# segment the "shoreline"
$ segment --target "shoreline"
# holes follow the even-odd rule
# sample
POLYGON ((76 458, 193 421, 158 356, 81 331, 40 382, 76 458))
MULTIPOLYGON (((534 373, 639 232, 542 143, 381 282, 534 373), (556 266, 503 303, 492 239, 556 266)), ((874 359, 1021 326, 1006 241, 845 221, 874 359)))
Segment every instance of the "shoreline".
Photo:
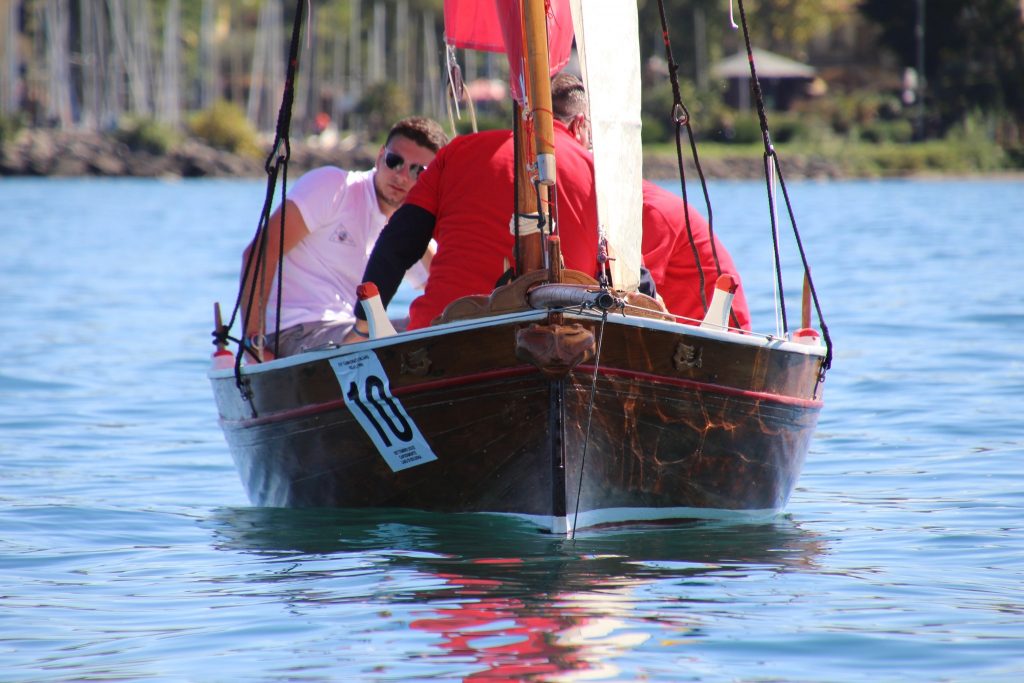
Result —
MULTIPOLYGON (((189 139, 163 154, 131 148, 112 135, 91 131, 27 129, 0 147, 0 176, 65 177, 109 177, 252 178, 265 177, 264 159, 245 156, 212 147, 196 139, 189 139)), ((331 165, 354 169, 371 168, 376 156, 378 146, 350 135, 331 146, 319 145, 316 137, 291 141, 290 174, 300 174, 318 166, 331 165)), ((761 159, 739 156, 701 160, 702 170, 707 178, 756 179, 764 177, 761 159)), ((842 177, 839 167, 818 158, 814 160, 787 160, 785 168, 788 177, 831 179, 842 177)), ((643 174, 650 180, 678 180, 678 165, 674 154, 648 154, 644 155, 643 174)), ((697 172, 691 160, 687 159, 684 168, 688 178, 697 178, 697 172)))
MULTIPOLYGON (((0 146, 0 177, 104 177, 257 178, 266 176, 264 165, 266 159, 242 155, 212 147, 196 139, 188 139, 164 153, 131 148, 112 135, 91 131, 27 129, 0 146)), ((373 163, 377 151, 353 141, 328 148, 303 141, 290 141, 289 173, 296 173, 327 164, 356 168, 369 168, 373 163)))
MULTIPOLYGON (((189 139, 165 153, 133 149, 112 135, 91 131, 43 129, 26 129, 0 146, 0 177, 125 177, 178 178, 266 178, 265 159, 245 156, 214 148, 196 139, 189 139)), ((966 179, 995 179, 1024 181, 1024 170, 1008 169, 990 172, 949 172, 933 171, 882 176, 857 175, 844 172, 839 164, 822 157, 792 154, 779 158, 787 180, 836 180, 892 178, 961 180, 966 179)), ((331 146, 322 145, 316 137, 292 140, 290 146, 289 174, 295 177, 318 166, 333 165, 353 169, 366 169, 373 165, 379 146, 350 135, 331 146)), ((754 180, 764 179, 762 156, 736 155, 700 159, 704 177, 711 179, 754 180)), ((643 161, 643 177, 653 181, 676 180, 680 177, 675 153, 647 152, 643 161)), ((699 177, 691 159, 684 161, 684 176, 691 181, 699 177)))

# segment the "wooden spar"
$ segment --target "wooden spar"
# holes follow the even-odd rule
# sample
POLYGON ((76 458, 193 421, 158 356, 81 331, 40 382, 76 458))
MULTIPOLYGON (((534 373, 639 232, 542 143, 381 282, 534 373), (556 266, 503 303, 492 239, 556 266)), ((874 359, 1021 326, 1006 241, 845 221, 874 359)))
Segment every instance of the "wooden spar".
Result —
MULTIPOLYGON (((519 179, 519 192, 517 198, 517 214, 540 213, 545 225, 550 231, 549 189, 555 182, 554 128, 552 112, 545 4, 544 0, 522 0, 523 12, 523 31, 527 64, 526 83, 526 97, 529 110, 525 116, 517 117, 515 123, 521 134, 531 128, 525 125, 525 120, 532 120, 532 136, 519 134, 521 166, 516 169, 519 179)), ((540 234, 533 233, 520 238, 520 261, 516 269, 519 275, 544 267, 545 256, 540 234)))
POLYGON ((224 351, 227 347, 227 340, 226 335, 228 331, 223 324, 223 320, 219 302, 214 302, 215 336, 215 346, 217 351, 224 351))
POLYGON ((806 329, 810 328, 811 320, 811 297, 809 272, 805 271, 804 275, 802 297, 801 320, 801 325, 802 329, 806 329))
MULTIPOLYGON (((520 162, 515 170, 518 180, 518 193, 516 199, 516 215, 536 214, 538 199, 534 189, 532 173, 529 160, 533 158, 533 141, 525 134, 527 129, 523 115, 516 117, 514 124, 517 129, 518 158, 520 162)), ((542 268, 544 261, 541 243, 541 236, 538 232, 519 236, 518 255, 519 261, 516 265, 516 274, 520 276, 526 273, 542 268)), ((536 191, 540 193, 540 201, 542 206, 546 205, 547 195, 547 186, 539 186, 536 191)))
POLYGON ((555 185, 555 157, 553 135, 553 118, 551 96, 546 17, 544 0, 524 0, 525 36, 526 42, 530 88, 530 92, 536 149, 538 182, 543 186, 555 185))

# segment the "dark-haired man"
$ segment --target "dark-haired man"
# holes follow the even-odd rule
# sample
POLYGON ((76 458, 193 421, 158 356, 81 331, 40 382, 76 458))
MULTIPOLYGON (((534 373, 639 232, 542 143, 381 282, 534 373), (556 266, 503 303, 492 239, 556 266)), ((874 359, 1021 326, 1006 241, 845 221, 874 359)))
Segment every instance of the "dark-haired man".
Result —
MULTIPOLYGON (((514 142, 511 130, 491 130, 457 137, 441 151, 384 229, 369 259, 362 279, 376 283, 385 306, 391 300, 407 268, 415 263, 432 237, 438 245, 423 294, 410 304, 408 330, 429 326, 450 302, 465 295, 489 293, 515 257, 514 238, 509 229, 514 207, 514 142)), ((553 141, 558 159, 557 214, 565 267, 592 275, 596 274, 598 261, 596 201, 592 155, 576 143, 563 123, 555 120, 553 141)), ((346 341, 359 341, 366 331, 365 314, 358 310, 358 323, 346 341)))
MULTIPOLYGON (((394 124, 378 154, 373 170, 351 172, 331 165, 308 171, 289 190, 283 211, 280 205, 270 217, 263 269, 257 281, 256 300, 245 323, 245 337, 252 340, 251 346, 264 346, 266 359, 289 355, 342 342, 353 325, 356 293, 368 256, 384 226, 441 148, 448 140, 438 123, 423 117, 409 117, 394 124), (280 308, 280 334, 274 334, 277 327, 277 274, 282 234, 282 215, 284 258, 280 308)), ((248 312, 253 276, 251 271, 243 287, 242 313, 248 312)), ((243 255, 243 273, 255 245, 250 243, 243 255)))

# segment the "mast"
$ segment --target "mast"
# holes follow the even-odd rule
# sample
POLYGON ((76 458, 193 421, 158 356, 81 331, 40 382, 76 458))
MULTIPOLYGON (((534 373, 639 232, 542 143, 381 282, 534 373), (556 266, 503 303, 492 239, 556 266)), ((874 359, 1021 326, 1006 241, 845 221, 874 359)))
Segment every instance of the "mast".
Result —
MULTIPOLYGON (((537 214, 550 233, 552 228, 549 195, 549 191, 555 185, 556 171, 550 81, 550 73, 545 6, 544 0, 522 0, 525 56, 527 61, 526 82, 526 100, 529 110, 515 121, 519 134, 521 164, 516 170, 519 178, 519 193, 517 197, 517 214, 537 214), (525 134, 531 127, 533 135, 529 136, 525 134), (533 126, 527 126, 525 119, 529 119, 533 126)), ((559 264, 545 264, 545 250, 538 232, 520 237, 520 258, 523 263, 517 264, 517 273, 521 274, 550 265, 554 270, 559 264)))
MULTIPOLYGON (((573 39, 568 0, 445 0, 445 43, 454 47, 506 54, 509 60, 510 84, 516 106, 521 108, 513 124, 518 142, 516 180, 518 186, 514 209, 516 216, 539 213, 546 232, 552 229, 550 196, 555 177, 553 137, 554 133, 550 86, 551 68, 562 68, 568 62, 573 39)), ((524 235, 520 232, 516 256, 516 275, 544 267, 545 257, 540 234, 524 235)), ((532 230, 531 221, 519 221, 520 229, 532 230)))
POLYGON ((434 118, 440 118, 442 106, 440 102, 441 96, 436 86, 440 81, 440 76, 437 59, 439 51, 436 43, 435 16, 432 11, 428 10, 423 13, 423 44, 422 61, 423 69, 422 88, 419 101, 419 108, 427 112, 434 118))
POLYGON ((4 37, 3 50, 4 72, 0 76, 0 85, 3 89, 0 93, 0 113, 7 114, 12 114, 17 111, 19 105, 18 88, 20 59, 18 47, 19 41, 18 17, 20 10, 20 0, 13 0, 7 4, 4 16, 0 18, 3 23, 3 31, 4 37))
POLYGON ((86 130, 97 130, 102 120, 101 93, 103 53, 103 44, 98 40, 96 8, 91 3, 83 3, 80 7, 80 11, 78 24, 80 49, 82 108, 79 124, 86 130))
POLYGON ((142 103, 142 115, 149 116, 155 112, 154 97, 152 61, 152 35, 151 2, 140 0, 132 6, 132 21, 131 32, 132 36, 129 41, 133 62, 133 78, 139 81, 136 90, 142 103))
POLYGON ((72 125, 71 79, 68 67, 68 52, 70 17, 68 8, 63 4, 48 0, 44 6, 45 14, 44 26, 46 30, 48 107, 48 115, 64 129, 72 125))
POLYGON ((537 179, 542 188, 555 185, 555 152, 553 144, 553 122, 545 8, 544 0, 524 0, 524 16, 526 28, 526 44, 528 57, 530 93, 534 123, 534 134, 537 163, 537 179))
POLYGON ((179 75, 181 69, 180 46, 180 0, 170 0, 166 9, 160 85, 157 113, 160 120, 175 127, 180 123, 181 105, 181 91, 179 75))
POLYGON ((207 110, 220 96, 218 41, 216 33, 216 13, 215 0, 202 0, 201 11, 200 40, 199 60, 202 79, 199 108, 207 110))
POLYGON ((393 41, 395 56, 395 80, 403 92, 407 92, 410 84, 409 70, 410 64, 409 56, 410 48, 410 43, 415 44, 414 32, 410 31, 409 6, 408 0, 399 0, 396 9, 393 41))
POLYGON ((386 76, 387 34, 386 30, 387 12, 386 6, 380 2, 374 2, 373 9, 372 40, 369 47, 368 84, 373 85, 385 82, 386 76))
POLYGON ((259 130, 273 130, 275 123, 275 114, 272 103, 276 93, 280 92, 283 88, 284 77, 282 73, 281 60, 276 58, 276 51, 282 42, 282 8, 280 0, 272 0, 262 6, 259 16, 251 75, 251 83, 247 105, 247 118, 257 126, 259 130))
POLYGON ((362 35, 362 19, 361 0, 351 0, 350 11, 348 42, 349 51, 348 74, 345 96, 349 104, 346 108, 348 119, 347 123, 349 127, 353 127, 352 121, 355 104, 362 95, 364 83, 362 51, 363 46, 362 35))

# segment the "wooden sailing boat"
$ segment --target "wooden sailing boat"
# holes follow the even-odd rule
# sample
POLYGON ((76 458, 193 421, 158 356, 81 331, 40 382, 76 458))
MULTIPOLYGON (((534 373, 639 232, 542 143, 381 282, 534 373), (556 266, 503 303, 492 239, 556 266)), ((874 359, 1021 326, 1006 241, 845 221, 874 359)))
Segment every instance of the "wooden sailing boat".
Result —
MULTIPOLYGON (((515 515, 557 534, 602 525, 699 518, 771 515, 783 509, 800 473, 822 407, 821 386, 831 353, 812 329, 764 335, 728 328, 731 281, 723 276, 703 321, 677 322, 658 302, 635 291, 640 265, 639 51, 616 50, 617 67, 599 66, 580 50, 585 72, 621 84, 590 92, 601 223, 615 257, 610 287, 583 273, 561 269, 557 238, 523 245, 523 260, 536 262, 507 285, 453 302, 431 327, 398 334, 390 330, 371 283, 359 294, 368 308, 372 334, 368 341, 257 364, 225 363, 209 372, 221 424, 244 486, 254 504, 264 506, 386 507, 515 515), (623 94, 636 102, 621 115, 623 94)), ((545 0, 516 0, 501 1, 525 30, 525 98, 539 131, 528 189, 545 193, 557 180, 557 165, 543 142, 549 69, 545 36, 545 0)), ((578 12, 585 1, 573 8, 578 48, 609 25, 621 32, 637 21, 633 2, 604 3, 592 17, 578 12)), ((219 359, 230 361, 226 332, 218 321, 219 359)), ((520 205, 537 207, 536 196, 525 196, 520 205)), ((809 304, 805 299, 802 321, 808 328, 809 304)), ((564 11, 565 2, 553 2, 552 12, 564 11)))

